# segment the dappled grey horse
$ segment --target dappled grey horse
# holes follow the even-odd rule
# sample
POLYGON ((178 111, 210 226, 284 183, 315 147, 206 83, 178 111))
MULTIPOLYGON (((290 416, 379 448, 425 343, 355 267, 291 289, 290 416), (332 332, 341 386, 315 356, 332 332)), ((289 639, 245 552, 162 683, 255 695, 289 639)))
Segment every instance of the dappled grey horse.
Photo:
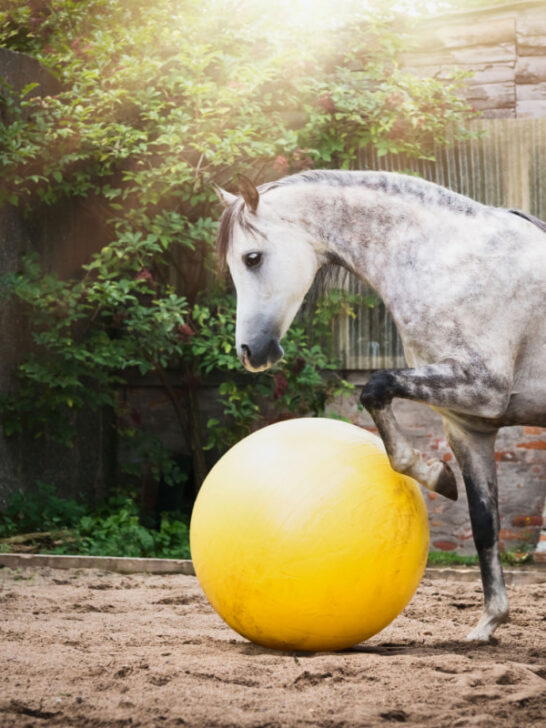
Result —
POLYGON ((218 242, 220 258, 226 259, 237 291, 236 345, 241 362, 252 372, 272 367, 284 355, 280 343, 321 266, 334 263, 353 272, 377 291, 394 319, 403 342, 408 368, 376 371, 362 390, 361 400, 377 425, 394 469, 418 480, 424 487, 456 500, 456 480, 449 466, 440 460, 426 460, 401 433, 390 405, 395 396, 426 403, 441 414, 448 441, 461 468, 467 492, 474 539, 479 556, 484 592, 484 613, 467 639, 487 641, 499 624, 508 619, 508 604, 499 551, 499 521, 494 443, 499 427, 524 424, 546 426, 546 225, 528 214, 486 206, 422 179, 384 172, 309 171, 257 187, 245 177, 239 179, 239 195, 217 190, 226 208, 221 219, 218 242))

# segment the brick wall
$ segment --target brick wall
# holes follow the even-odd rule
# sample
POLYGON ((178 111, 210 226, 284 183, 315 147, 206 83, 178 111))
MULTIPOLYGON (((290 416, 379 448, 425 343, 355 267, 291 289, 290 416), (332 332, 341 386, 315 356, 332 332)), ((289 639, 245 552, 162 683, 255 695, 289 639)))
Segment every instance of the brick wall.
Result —
MULTIPOLYGON (((513 551, 527 547, 534 547, 540 541, 546 490, 546 428, 518 426, 500 429, 496 445, 496 455, 499 483, 499 507, 501 519, 500 541, 502 550, 513 551)), ((414 445, 430 457, 437 457, 449 463, 456 473, 460 496, 456 503, 423 489, 429 513, 431 533, 431 548, 435 550, 454 551, 461 554, 475 554, 464 486, 461 475, 444 435, 440 416, 427 406, 404 400, 394 400, 393 408, 402 430, 414 445)), ((373 423, 368 414, 357 407, 360 385, 368 378, 365 372, 354 372, 347 375, 348 379, 357 385, 354 394, 348 398, 340 397, 331 403, 331 408, 354 423, 375 431, 373 423)), ((546 538, 539 549, 546 555, 546 538)), ((536 560, 540 560, 541 554, 537 553, 536 560)))

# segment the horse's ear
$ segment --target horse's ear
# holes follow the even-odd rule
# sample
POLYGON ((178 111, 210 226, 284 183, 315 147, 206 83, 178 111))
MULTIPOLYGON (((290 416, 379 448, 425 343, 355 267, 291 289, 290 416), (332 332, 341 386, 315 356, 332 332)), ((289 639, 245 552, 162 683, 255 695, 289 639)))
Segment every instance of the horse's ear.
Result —
POLYGON ((237 196, 226 191, 215 184, 213 184, 214 189, 216 193, 224 207, 227 207, 237 200, 237 196))
POLYGON ((239 191, 245 202, 251 211, 255 212, 259 203, 259 193, 255 185, 250 179, 240 173, 238 176, 238 183, 239 191))

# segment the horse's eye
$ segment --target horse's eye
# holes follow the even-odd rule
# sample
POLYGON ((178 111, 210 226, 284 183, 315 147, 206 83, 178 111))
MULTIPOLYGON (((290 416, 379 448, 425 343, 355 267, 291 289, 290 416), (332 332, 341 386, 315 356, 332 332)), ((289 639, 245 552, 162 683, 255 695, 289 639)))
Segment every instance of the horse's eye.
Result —
POLYGON ((262 258, 262 252, 251 252, 243 255, 243 260, 247 268, 254 268, 258 266, 261 262, 262 258))

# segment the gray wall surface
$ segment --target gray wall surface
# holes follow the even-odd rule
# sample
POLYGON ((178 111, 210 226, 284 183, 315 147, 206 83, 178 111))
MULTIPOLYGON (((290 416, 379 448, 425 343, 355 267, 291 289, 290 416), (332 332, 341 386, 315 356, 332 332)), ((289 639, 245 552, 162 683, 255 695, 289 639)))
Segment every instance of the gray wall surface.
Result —
MULTIPOLYGON (((17 208, 7 205, 0 209, 0 392, 10 392, 16 385, 14 369, 31 345, 20 306, 8 296, 3 277, 20 269, 21 254, 32 250, 43 254, 45 265, 63 275, 72 274, 88 256, 91 250, 100 248, 102 231, 100 221, 93 215, 88 202, 67 203, 57 209, 36 207, 32 217, 24 217, 17 208), (81 245, 75 247, 74 240, 80 241, 81 245)), ((39 438, 14 434, 8 438, 0 427, 0 507, 5 505, 10 493, 16 490, 26 492, 34 488, 37 481, 54 484, 62 495, 73 497, 80 494, 91 500, 101 497, 114 475, 115 461, 113 425, 111 413, 103 411, 93 413, 86 411, 73 416, 76 436, 73 447, 62 446, 45 437, 39 438)), ((34 95, 54 93, 59 89, 58 83, 32 57, 0 48, 0 76, 18 90, 34 80, 40 85, 30 93, 34 95)))

